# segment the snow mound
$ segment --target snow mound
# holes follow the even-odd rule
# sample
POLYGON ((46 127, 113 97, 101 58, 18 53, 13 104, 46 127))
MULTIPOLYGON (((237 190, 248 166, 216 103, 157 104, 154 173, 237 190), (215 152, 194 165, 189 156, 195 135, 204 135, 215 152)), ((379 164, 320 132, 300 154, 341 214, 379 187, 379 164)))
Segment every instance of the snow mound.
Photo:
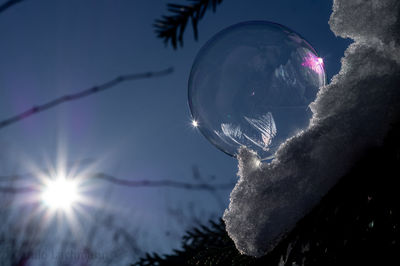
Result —
POLYGON ((275 247, 281 238, 295 226, 296 222, 309 212, 360 156, 366 148, 381 144, 390 127, 391 123, 399 118, 400 102, 400 27, 400 0, 334 0, 333 10, 329 23, 332 30, 337 36, 354 39, 354 43, 349 46, 343 58, 340 72, 332 78, 330 84, 321 88, 315 101, 310 106, 314 114, 308 128, 288 140, 280 146, 273 161, 269 164, 261 163, 254 152, 242 147, 238 154, 239 169, 238 173, 239 179, 230 196, 230 204, 223 217, 228 233, 241 253, 257 257, 262 256, 275 247))

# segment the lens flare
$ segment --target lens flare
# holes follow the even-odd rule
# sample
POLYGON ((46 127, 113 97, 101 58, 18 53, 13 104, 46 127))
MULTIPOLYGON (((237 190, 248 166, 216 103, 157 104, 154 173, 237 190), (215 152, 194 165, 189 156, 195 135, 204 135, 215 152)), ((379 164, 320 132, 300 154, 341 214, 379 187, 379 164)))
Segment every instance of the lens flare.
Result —
POLYGON ((322 58, 318 57, 314 54, 308 51, 307 56, 304 57, 302 64, 302 66, 308 67, 309 68, 318 74, 320 74, 324 72, 324 63, 322 58))
POLYGON ((195 128, 199 127, 198 126, 198 122, 195 120, 192 121, 192 126, 195 128))

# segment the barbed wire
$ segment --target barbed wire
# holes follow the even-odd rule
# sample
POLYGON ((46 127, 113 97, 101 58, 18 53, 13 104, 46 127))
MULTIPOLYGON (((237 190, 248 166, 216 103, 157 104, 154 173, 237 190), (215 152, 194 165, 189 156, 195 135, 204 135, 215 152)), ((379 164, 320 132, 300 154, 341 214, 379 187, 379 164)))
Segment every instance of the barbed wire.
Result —
MULTIPOLYGON (((123 179, 107 174, 103 173, 94 173, 92 174, 86 174, 87 178, 95 178, 103 180, 116 185, 135 188, 144 187, 154 188, 161 187, 173 188, 189 190, 201 190, 214 191, 219 190, 232 189, 235 184, 233 183, 197 183, 184 182, 170 179, 152 180, 143 179, 139 180, 123 179)), ((22 193, 28 193, 37 192, 41 190, 40 188, 34 185, 30 186, 22 186, 24 187, 2 185, 0 188, 0 193, 9 193, 13 194, 22 193)), ((26 180, 27 176, 17 175, 12 175, 8 176, 1 176, 0 180, 14 182, 20 179, 26 180)))
POLYGON ((27 118, 33 115, 46 110, 54 107, 63 103, 76 100, 110 89, 123 82, 135 80, 140 79, 150 78, 163 76, 167 75, 173 72, 173 68, 171 67, 164 70, 159 71, 155 72, 148 72, 132 74, 124 75, 119 76, 98 86, 83 90, 77 93, 65 95, 61 97, 52 100, 44 104, 38 105, 31 108, 21 113, 8 118, 4 120, 0 121, 0 130, 5 127, 22 120, 27 118))

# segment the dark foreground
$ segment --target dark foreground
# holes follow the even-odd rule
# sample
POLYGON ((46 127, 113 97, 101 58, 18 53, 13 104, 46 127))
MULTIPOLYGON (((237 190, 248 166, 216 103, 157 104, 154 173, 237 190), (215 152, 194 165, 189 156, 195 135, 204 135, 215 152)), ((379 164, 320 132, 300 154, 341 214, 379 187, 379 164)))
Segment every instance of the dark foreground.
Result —
POLYGON ((135 265, 319 265, 400 265, 400 187, 397 182, 400 177, 400 124, 396 124, 391 130, 382 147, 374 147, 365 152, 364 156, 339 182, 323 199, 313 211, 299 221, 294 230, 271 252, 265 256, 257 259, 242 255, 237 252, 233 243, 227 235, 222 221, 188 231, 183 240, 182 249, 170 255, 148 254, 135 265))

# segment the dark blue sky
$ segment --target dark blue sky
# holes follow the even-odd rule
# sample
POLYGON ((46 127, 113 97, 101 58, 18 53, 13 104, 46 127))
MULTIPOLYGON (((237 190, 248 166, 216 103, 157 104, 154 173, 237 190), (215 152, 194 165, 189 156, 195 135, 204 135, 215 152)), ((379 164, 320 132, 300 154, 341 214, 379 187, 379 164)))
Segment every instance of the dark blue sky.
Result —
MULTIPOLYGON (((331 10, 332 1, 308 0, 299 1, 287 0, 274 1, 256 0, 251 1, 235 0, 226 0, 218 8, 216 13, 208 12, 199 25, 199 42, 194 42, 191 27, 186 30, 184 47, 175 51, 156 38, 152 25, 155 19, 166 13, 166 1, 125 0, 121 1, 92 0, 80 1, 28 0, 0 14, 0 120, 57 97, 100 84, 121 74, 158 70, 172 66, 176 69, 172 75, 148 80, 140 80, 122 84, 112 90, 57 107, 0 130, 0 165, 1 175, 20 173, 29 171, 28 161, 46 168, 45 157, 55 165, 60 150, 69 162, 89 157, 101 161, 96 170, 127 179, 171 179, 190 182, 195 182, 192 176, 192 166, 196 164, 205 178, 216 176, 215 182, 221 183, 236 180, 237 162, 214 147, 201 135, 191 128, 187 99, 187 83, 191 66, 198 50, 209 38, 222 29, 233 24, 248 20, 268 20, 282 24, 296 31, 309 41, 324 59, 327 72, 328 80, 339 70, 340 59, 349 42, 335 37, 329 28, 328 21, 331 10)), ((127 221, 126 225, 149 232, 150 245, 155 250, 167 250, 178 245, 176 235, 165 235, 165 231, 179 231, 179 221, 174 220, 166 209, 182 209, 186 212, 190 204, 198 215, 206 222, 210 213, 222 214, 223 210, 216 200, 205 192, 184 191, 170 188, 131 188, 113 187, 109 205, 117 207, 117 215, 127 221)), ((98 179, 98 197, 109 184, 98 179)), ((227 204, 230 191, 223 191, 220 198, 227 204)))

